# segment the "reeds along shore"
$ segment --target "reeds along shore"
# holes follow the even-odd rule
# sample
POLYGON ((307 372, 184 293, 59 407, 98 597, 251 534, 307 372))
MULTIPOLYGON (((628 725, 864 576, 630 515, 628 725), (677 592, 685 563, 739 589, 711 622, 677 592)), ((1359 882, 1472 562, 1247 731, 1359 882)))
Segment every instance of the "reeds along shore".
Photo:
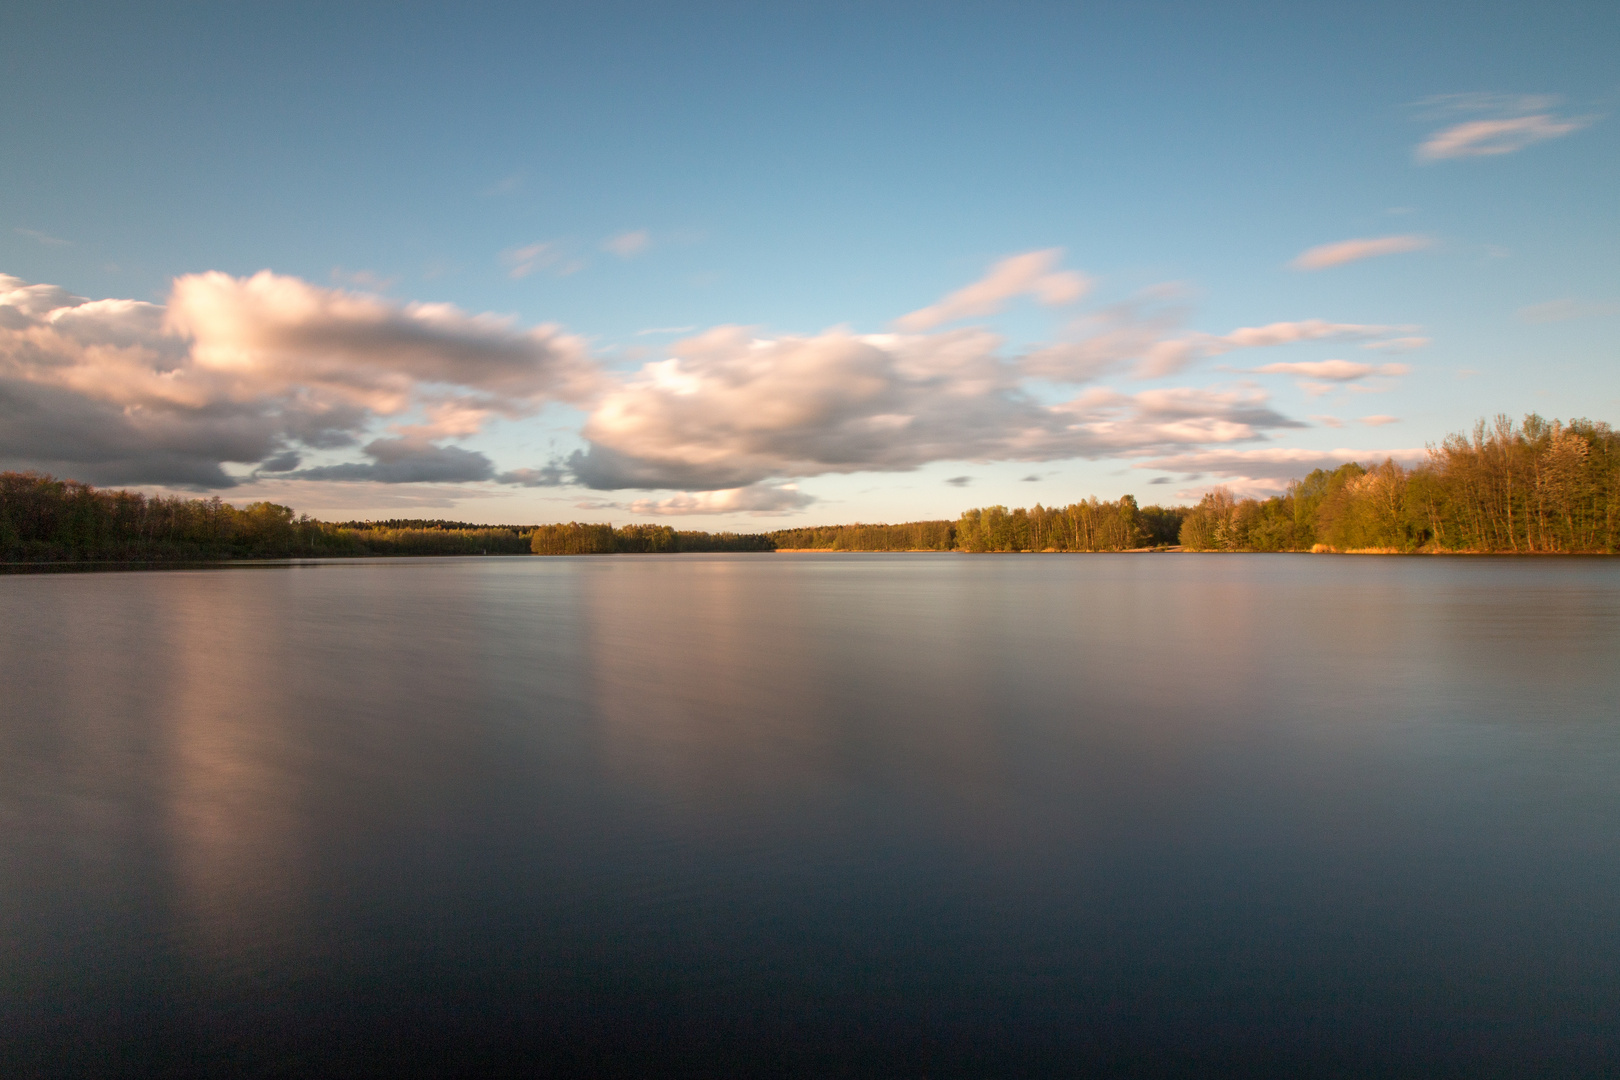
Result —
POLYGON ((1532 415, 1516 426, 1504 415, 1431 448, 1426 462, 1410 469, 1390 460, 1315 471, 1271 499, 1238 498, 1218 487, 1191 507, 1139 506, 1131 495, 1112 503, 1091 499, 1059 508, 977 507, 949 520, 797 528, 750 534, 677 530, 668 526, 570 523, 530 526, 489 526, 438 520, 327 523, 265 501, 239 508, 218 498, 192 499, 104 489, 32 473, 0 472, 0 561, 173 561, 386 555, 573 554, 802 550, 853 551, 1118 551, 1177 545, 1191 551, 1332 551, 1538 553, 1613 553, 1620 549, 1620 436, 1605 423, 1577 420, 1561 423, 1532 415))

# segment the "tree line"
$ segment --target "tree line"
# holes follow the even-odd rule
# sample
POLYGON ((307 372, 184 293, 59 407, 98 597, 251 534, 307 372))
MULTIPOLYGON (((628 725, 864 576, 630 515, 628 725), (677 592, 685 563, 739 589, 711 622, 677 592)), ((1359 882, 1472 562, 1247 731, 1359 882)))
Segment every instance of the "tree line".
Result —
POLYGON ((771 551, 776 548, 769 537, 761 534, 715 533, 675 529, 670 526, 639 524, 614 528, 611 524, 569 523, 534 526, 529 538, 529 550, 538 555, 567 555, 700 552, 750 552, 771 551))
POLYGON ((11 562, 72 561, 204 561, 239 558, 332 557, 379 555, 519 554, 529 552, 529 531, 511 527, 469 525, 449 529, 433 522, 410 528, 399 522, 337 524, 318 521, 271 502, 256 502, 240 508, 216 498, 192 499, 95 488, 86 484, 32 473, 0 472, 0 560, 11 562))
POLYGON ((217 498, 193 499, 110 490, 33 473, 0 472, 0 561, 198 561, 219 559, 401 555, 535 554, 552 555, 799 550, 854 551, 1118 551, 1179 546, 1192 551, 1620 552, 1620 435, 1603 422, 1548 420, 1532 414, 1517 425, 1503 415, 1430 448, 1428 460, 1410 469, 1392 461, 1316 470, 1270 499, 1240 498, 1218 487, 1193 506, 1139 506, 1131 495, 1110 503, 1093 498, 1061 507, 977 507, 949 520, 791 528, 765 533, 702 532, 648 524, 621 526, 575 522, 530 526, 489 526, 435 519, 322 522, 267 501, 236 507, 217 498))
POLYGON ((0 562, 177 562, 239 559, 386 556, 571 554, 632 552, 769 551, 774 547, 766 535, 690 531, 655 525, 610 526, 575 523, 539 526, 491 526, 435 519, 323 522, 270 502, 255 502, 239 508, 218 498, 195 499, 99 489, 83 483, 33 473, 0 472, 0 562))
POLYGON ((1585 420, 1549 421, 1532 413, 1517 425, 1505 416, 1477 423, 1470 434, 1454 434, 1430 450, 1427 461, 1408 469, 1391 460, 1369 467, 1349 462, 1331 471, 1319 469, 1290 485, 1284 494, 1263 500, 1237 498, 1217 488, 1188 511, 1179 535, 1184 549, 1206 551, 1339 551, 1541 553, 1614 553, 1620 549, 1620 436, 1608 424, 1585 420))

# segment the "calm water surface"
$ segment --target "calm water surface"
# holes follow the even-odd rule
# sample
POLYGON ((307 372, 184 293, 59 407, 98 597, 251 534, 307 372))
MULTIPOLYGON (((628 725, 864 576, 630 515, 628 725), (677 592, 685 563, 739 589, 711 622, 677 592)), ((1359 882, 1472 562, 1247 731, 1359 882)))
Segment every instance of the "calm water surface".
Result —
POLYGON ((0 1071, 9 1076, 508 1071, 643 1075, 1054 1075, 1058 1074, 1611 1075, 1620 1067, 1620 561, 1221 556, 753 556, 348 561, 306 567, 0 578, 0 1071))

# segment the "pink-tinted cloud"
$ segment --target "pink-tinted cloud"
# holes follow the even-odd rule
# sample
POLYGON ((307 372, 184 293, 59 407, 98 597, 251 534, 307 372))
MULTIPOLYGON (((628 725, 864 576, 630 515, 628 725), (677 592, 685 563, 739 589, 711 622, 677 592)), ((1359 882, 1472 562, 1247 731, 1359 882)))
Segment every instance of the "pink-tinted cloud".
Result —
POLYGON ((1297 269, 1311 271, 1334 267, 1365 259, 1420 250, 1432 246, 1434 241, 1429 237, 1408 234, 1373 238, 1359 238, 1321 245, 1308 249, 1295 258, 1290 265, 1297 269))
POLYGON ((501 317, 469 315, 449 305, 396 304, 374 296, 331 290, 265 272, 243 280, 215 273, 177 278, 168 307, 129 300, 90 301, 59 289, 0 277, 0 461, 97 482, 229 487, 239 481, 224 465, 258 466, 261 472, 292 475, 307 453, 353 445, 384 420, 420 412, 426 422, 404 425, 394 440, 372 440, 361 465, 375 478, 469 479, 489 474, 491 465, 480 453, 433 445, 430 438, 471 434, 488 414, 524 416, 551 399, 584 400, 600 377, 582 342, 551 327, 521 329, 501 317))
POLYGON ((1358 380, 1371 376, 1401 376, 1409 373, 1410 369, 1408 365, 1397 363, 1376 365, 1336 359, 1322 361, 1274 363, 1250 369, 1253 373, 1268 374, 1292 374, 1320 380, 1343 382, 1358 380))
POLYGON ((630 230, 615 235, 602 242, 603 249, 622 258, 632 258, 646 251, 651 243, 651 236, 647 230, 630 230))
POLYGON ((934 304, 903 316, 894 322, 903 331, 927 331, 950 322, 995 314, 1014 298, 1025 295, 1033 296, 1044 304, 1055 306, 1076 302, 1089 291, 1092 283, 1080 273, 1056 270, 1063 252, 1055 248, 1015 255, 998 261, 982 279, 950 294, 934 304))
POLYGON ((1270 347, 1311 341, 1378 337, 1399 329, 1390 326, 1333 323, 1318 319, 1272 323, 1264 326, 1239 328, 1225 335, 1193 334, 1160 342, 1144 352, 1136 373, 1143 378, 1160 377, 1177 373, 1195 360, 1224 354, 1242 348, 1270 347))
POLYGON ((1555 111, 1560 99, 1553 95, 1508 95, 1472 93, 1445 95, 1419 103, 1430 117, 1473 115, 1479 118, 1456 122, 1434 132, 1415 151, 1416 158, 1423 162, 1511 154, 1534 144, 1567 135, 1591 124, 1595 117, 1565 115, 1555 111))

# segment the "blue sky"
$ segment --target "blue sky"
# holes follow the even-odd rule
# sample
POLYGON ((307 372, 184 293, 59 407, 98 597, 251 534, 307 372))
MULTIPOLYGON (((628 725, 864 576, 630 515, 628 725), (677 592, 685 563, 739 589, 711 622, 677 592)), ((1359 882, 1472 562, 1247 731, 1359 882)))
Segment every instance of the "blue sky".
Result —
POLYGON ((266 497, 323 516, 423 515, 482 520, 663 520, 707 528, 952 516, 969 505, 1067 502, 1088 495, 1180 502, 1219 482, 1259 494, 1338 452, 1408 454, 1497 411, 1620 421, 1619 7, 1586 5, 590 5, 538 7, 10 5, 0 19, 0 272, 13 278, 0 389, 0 464, 158 490, 215 489, 233 502, 266 497), (988 276, 998 282, 948 309, 930 306, 988 276))

